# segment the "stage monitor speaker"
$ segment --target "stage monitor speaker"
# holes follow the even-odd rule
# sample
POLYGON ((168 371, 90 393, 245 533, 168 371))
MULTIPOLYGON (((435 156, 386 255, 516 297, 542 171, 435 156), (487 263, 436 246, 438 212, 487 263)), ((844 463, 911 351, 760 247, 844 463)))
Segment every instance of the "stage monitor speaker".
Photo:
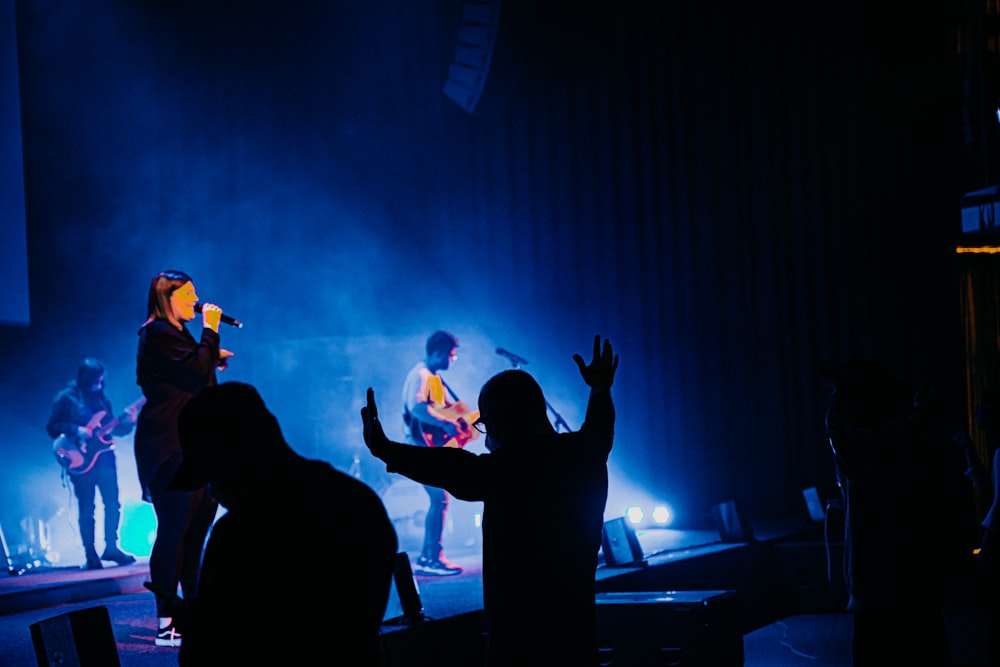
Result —
POLYGON ((99 606, 67 613, 30 624, 30 631, 39 667, 121 667, 107 606, 99 606))
POLYGON ((813 522, 821 522, 826 520, 826 508, 821 499, 816 487, 811 487, 801 490, 809 519, 813 522))
POLYGON ((743 507, 735 501, 731 500, 713 506, 712 513, 722 542, 747 542, 754 541, 752 526, 749 516, 743 507))
POLYGON ((425 619, 422 603, 418 587, 412 571, 408 554, 404 552, 398 552, 396 557, 389 599, 382 623, 388 625, 406 625, 420 623, 425 619))
POLYGON ((623 516, 604 523, 602 533, 602 550, 606 565, 610 567, 631 567, 645 565, 644 556, 635 532, 623 516))
POLYGON ((608 657, 613 667, 742 667, 745 657, 737 592, 730 590, 708 591, 672 591, 608 592, 596 594, 598 643, 603 657, 608 657))

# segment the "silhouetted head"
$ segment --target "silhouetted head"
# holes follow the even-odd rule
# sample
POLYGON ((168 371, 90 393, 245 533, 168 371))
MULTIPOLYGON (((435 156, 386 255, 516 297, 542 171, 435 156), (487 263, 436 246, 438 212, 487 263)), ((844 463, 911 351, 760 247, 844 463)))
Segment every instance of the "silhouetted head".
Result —
MULTIPOLYGON (((864 359, 853 359, 843 364, 824 361, 821 367, 821 375, 834 383, 834 396, 842 416, 849 416, 852 422, 858 425, 871 425, 888 418, 900 418, 912 413, 917 398, 911 385, 893 377, 885 366, 877 362, 864 359)), ((926 402, 931 396, 925 391, 921 396, 926 402)))
POLYGON ((104 378, 105 370, 103 364, 95 358, 89 357, 83 360, 77 371, 76 380, 77 387, 83 392, 92 394, 102 392, 104 387, 104 378))
MULTIPOLYGON (((178 433, 183 455, 182 463, 168 486, 176 490, 195 490, 211 484, 215 494, 216 488, 232 493, 251 484, 254 479, 266 472, 269 466, 277 465, 290 450, 284 440, 277 419, 267 408, 262 398, 253 386, 239 382, 228 382, 213 386, 209 386, 191 399, 179 413, 178 433)), ((225 499, 220 495, 218 499, 226 505, 225 499)))
POLYGON ((501 446, 517 442, 526 436, 554 431, 547 415, 547 406, 542 389, 533 377, 524 370, 514 369, 501 372, 491 378, 483 385, 478 398, 480 417, 478 421, 485 426, 487 439, 486 447, 493 452, 501 446))
POLYGON ((426 357, 425 362, 428 368, 433 372, 448 369, 451 361, 457 358, 458 338, 449 332, 440 330, 430 335, 427 340, 425 346, 426 357))

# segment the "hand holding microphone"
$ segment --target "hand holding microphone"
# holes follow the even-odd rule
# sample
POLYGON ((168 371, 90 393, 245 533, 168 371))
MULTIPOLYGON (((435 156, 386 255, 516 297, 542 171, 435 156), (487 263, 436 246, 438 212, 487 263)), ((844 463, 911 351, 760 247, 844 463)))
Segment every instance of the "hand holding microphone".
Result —
POLYGON ((224 313, 220 307, 213 304, 207 303, 197 302, 194 307, 195 312, 203 315, 203 320, 209 328, 217 329, 218 323, 221 322, 238 328, 242 328, 243 324, 235 318, 224 313), (218 318, 214 318, 216 313, 218 313, 218 318))
MULTIPOLYGON (((242 328, 242 323, 230 316, 225 315, 220 307, 214 304, 208 303, 197 302, 194 307, 195 312, 202 314, 203 318, 203 326, 211 329, 217 332, 219 323, 222 322, 238 328, 242 328)), ((224 348, 220 348, 220 356, 217 368, 224 371, 228 365, 229 359, 233 357, 234 353, 224 348)))

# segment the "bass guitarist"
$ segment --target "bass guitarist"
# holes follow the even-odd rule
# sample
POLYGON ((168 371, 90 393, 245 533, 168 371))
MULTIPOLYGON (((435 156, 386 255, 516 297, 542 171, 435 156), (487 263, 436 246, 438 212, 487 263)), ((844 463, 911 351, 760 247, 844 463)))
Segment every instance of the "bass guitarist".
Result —
POLYGON ((104 389, 105 371, 103 364, 95 358, 85 358, 78 368, 76 378, 55 395, 46 427, 49 436, 57 440, 56 457, 62 467, 63 479, 70 477, 78 504, 78 524, 86 558, 85 569, 102 569, 104 560, 123 565, 134 563, 136 559, 119 548, 118 539, 121 510, 113 437, 126 435, 134 428, 140 404, 136 403, 116 418, 104 389), (104 509, 104 532, 105 550, 99 558, 95 545, 95 496, 99 489, 104 509), (117 422, 110 430, 99 427, 117 422))
MULTIPOLYGON (((471 426, 478 417, 478 412, 472 413, 466 404, 453 394, 439 373, 448 369, 457 358, 458 338, 449 332, 439 330, 430 335, 426 342, 424 360, 416 364, 407 375, 403 386, 404 432, 407 441, 416 445, 433 447, 440 446, 463 447, 480 434, 471 426)), ((414 569, 415 574, 440 576, 459 575, 464 569, 445 558, 442 545, 442 532, 450 497, 443 488, 425 485, 430 502, 426 516, 423 547, 414 569)))

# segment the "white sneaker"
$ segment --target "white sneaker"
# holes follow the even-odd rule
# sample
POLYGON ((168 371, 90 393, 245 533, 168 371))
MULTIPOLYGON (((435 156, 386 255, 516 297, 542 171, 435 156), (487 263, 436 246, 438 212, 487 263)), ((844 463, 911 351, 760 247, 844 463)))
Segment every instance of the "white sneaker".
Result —
POLYGON ((181 647, 181 635, 172 623, 158 630, 155 642, 156 646, 173 647, 181 647))

